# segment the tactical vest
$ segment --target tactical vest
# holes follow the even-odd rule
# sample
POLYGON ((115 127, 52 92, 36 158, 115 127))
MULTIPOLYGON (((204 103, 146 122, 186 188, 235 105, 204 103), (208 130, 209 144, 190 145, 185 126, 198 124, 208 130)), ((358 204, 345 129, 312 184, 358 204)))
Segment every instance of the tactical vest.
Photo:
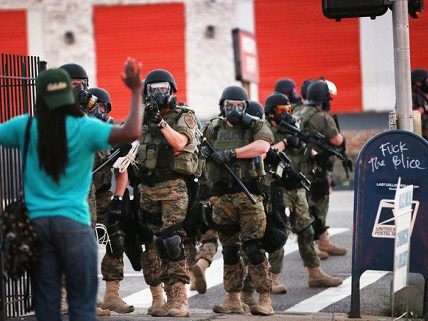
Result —
POLYGON ((319 110, 315 107, 304 105, 304 106, 297 108, 296 109, 293 114, 296 120, 297 125, 298 125, 301 130, 305 130, 312 129, 309 127, 309 123, 311 119, 318 111, 319 110))
MULTIPOLYGON (((143 124, 142 133, 140 137, 140 144, 136 159, 138 166, 138 172, 140 179, 155 182, 159 182, 177 178, 177 177, 193 175, 198 171, 197 139, 193 139, 184 149, 184 150, 176 155, 164 137, 156 124, 149 123, 143 124)), ((177 129, 177 124, 183 114, 194 113, 191 110, 181 106, 178 106, 162 118, 174 129, 177 129)))
MULTIPOLYGON (((210 135, 210 139, 212 142, 212 146, 217 150, 233 149, 247 145, 254 141, 254 137, 253 129, 240 126, 229 127, 223 118, 217 118, 211 121, 211 125, 212 135, 210 135)), ((260 157, 255 159, 239 159, 229 164, 234 172, 243 182, 251 185, 253 182, 260 180, 264 173, 263 162, 260 157)), ((222 166, 209 161, 206 166, 208 178, 214 186, 223 186, 225 190, 231 189, 236 183, 233 179, 222 166)), ((250 185, 246 187, 252 188, 250 185)))
MULTIPOLYGON (((95 185, 95 189, 97 193, 109 190, 111 186, 112 176, 111 166, 104 166, 103 168, 99 170, 96 174, 93 175, 93 184, 95 185)), ((95 156, 95 167, 93 168, 96 168, 104 162, 110 155, 110 151, 106 152, 97 152, 95 156)))

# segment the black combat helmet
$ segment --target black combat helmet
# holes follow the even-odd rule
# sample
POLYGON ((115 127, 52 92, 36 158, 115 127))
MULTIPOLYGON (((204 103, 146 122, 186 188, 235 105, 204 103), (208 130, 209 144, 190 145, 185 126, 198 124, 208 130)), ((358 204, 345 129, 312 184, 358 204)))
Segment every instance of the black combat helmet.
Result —
POLYGON ((245 89, 239 86, 230 86, 228 87, 227 87, 223 90, 219 103, 222 107, 224 100, 240 100, 248 102, 249 98, 247 93, 245 89))
POLYGON ((290 101, 288 97, 286 95, 279 93, 274 93, 267 98, 265 103, 265 107, 264 111, 266 115, 273 113, 276 106, 281 105, 290 105, 290 101))
POLYGON ((172 93, 176 93, 177 89, 176 82, 173 76, 168 70, 162 69, 155 69, 148 73, 144 81, 144 95, 148 94, 147 93, 147 85, 152 83, 167 82, 171 85, 172 93))
POLYGON ((302 98, 306 100, 307 98, 307 90, 309 86, 314 80, 312 79, 307 79, 305 80, 304 80, 301 86, 301 94, 302 98))
POLYGON ((97 102, 99 102, 103 103, 106 108, 107 113, 111 112, 111 99, 109 94, 106 90, 102 88, 98 88, 94 87, 94 88, 87 89, 89 93, 97 97, 97 102))
POLYGON ((286 79, 281 79, 276 82, 274 90, 279 93, 281 93, 288 96, 288 94, 292 92, 295 88, 295 83, 292 79, 284 78, 286 79))
POLYGON ((60 67, 62 69, 66 71, 69 75, 71 79, 81 79, 89 81, 88 80, 88 76, 86 71, 81 65, 73 63, 68 63, 70 64, 65 64, 60 67))
POLYGON ((317 106, 321 106, 323 110, 324 109, 328 109, 330 106, 330 101, 332 98, 331 96, 329 87, 326 81, 322 80, 316 80, 309 85, 307 92, 307 99, 309 104, 312 105, 317 106))
POLYGON ((250 100, 248 103, 247 110, 246 108, 246 113, 252 116, 262 119, 264 114, 264 111, 262 105, 256 101, 250 100))
POLYGON ((292 79, 286 78, 277 81, 275 85, 274 91, 285 95, 289 98, 290 102, 294 104, 302 102, 301 101, 300 97, 297 96, 295 83, 292 79))

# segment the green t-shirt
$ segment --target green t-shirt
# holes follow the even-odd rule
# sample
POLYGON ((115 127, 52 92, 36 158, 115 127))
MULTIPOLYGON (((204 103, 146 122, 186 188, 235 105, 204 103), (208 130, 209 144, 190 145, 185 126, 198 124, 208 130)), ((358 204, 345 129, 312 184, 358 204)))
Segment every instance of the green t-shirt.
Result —
MULTIPOLYGON (((95 153, 100 150, 104 150, 110 148, 108 141, 111 133, 112 125, 90 117, 77 117, 67 116, 66 121, 66 132, 68 151, 68 160, 65 172, 57 183, 41 168, 37 151, 38 139, 37 118, 33 119, 30 136, 24 180, 25 201, 30 219, 44 217, 61 216, 66 217, 86 225, 90 225, 90 218, 87 200, 90 188, 95 153)), ((19 148, 23 152, 25 130, 29 115, 25 114, 14 118, 0 125, 0 145, 19 148)))

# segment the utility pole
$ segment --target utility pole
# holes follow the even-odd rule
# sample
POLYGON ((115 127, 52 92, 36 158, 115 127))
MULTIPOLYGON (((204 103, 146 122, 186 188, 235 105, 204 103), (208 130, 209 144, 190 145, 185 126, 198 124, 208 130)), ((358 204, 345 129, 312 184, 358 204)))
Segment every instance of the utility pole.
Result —
POLYGON ((393 17, 393 30, 394 52, 395 77, 396 99, 396 109, 398 120, 398 128, 414 132, 413 131, 412 98, 411 89, 410 57, 408 5, 408 0, 394 0, 392 13, 393 17))

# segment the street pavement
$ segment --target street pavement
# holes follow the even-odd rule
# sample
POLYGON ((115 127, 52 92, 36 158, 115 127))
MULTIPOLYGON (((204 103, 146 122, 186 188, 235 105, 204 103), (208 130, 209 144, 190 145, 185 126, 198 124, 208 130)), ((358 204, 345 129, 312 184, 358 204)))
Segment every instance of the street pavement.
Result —
MULTIPOLYGON (((281 276, 288 289, 287 295, 273 295, 273 306, 277 315, 262 319, 267 320, 299 321, 314 320, 348 320, 347 315, 350 309, 353 207, 353 191, 334 191, 331 196, 331 204, 328 219, 333 241, 348 250, 347 255, 342 257, 333 257, 321 262, 322 269, 331 274, 342 278, 344 282, 341 287, 326 289, 313 289, 307 287, 307 275, 298 252, 295 236, 291 237, 285 247, 284 267, 281 276)), ((361 314, 363 318, 357 320, 394 320, 390 317, 390 299, 391 273, 371 271, 364 273, 361 279, 361 314)), ((208 320, 247 321, 249 316, 224 315, 213 314, 212 309, 214 304, 222 302, 224 292, 222 282, 222 259, 219 251, 215 260, 208 270, 208 290, 206 294, 200 295, 193 291, 189 292, 189 303, 191 314, 190 320, 208 320)), ((121 285, 120 294, 129 304, 133 304, 136 309, 132 314, 120 315, 113 313, 111 317, 103 317, 98 320, 122 321, 133 320, 154 320, 145 314, 152 301, 148 287, 145 283, 142 272, 133 271, 129 261, 125 258, 125 278, 121 285)), ((105 288, 105 284, 99 271, 99 283, 98 300, 102 300, 105 288)), ((105 251, 104 247, 100 244, 99 253, 99 263, 105 251)), ((416 295, 412 300, 423 300, 416 295)), ((250 316, 253 321, 259 317, 250 316)))
MULTIPOLYGON (((321 262, 322 269, 333 275, 341 277, 344 281, 343 285, 337 288, 329 289, 313 289, 307 287, 307 275, 298 252, 295 236, 291 236, 285 247, 286 255, 284 261, 284 268, 281 275, 282 280, 288 288, 288 294, 273 296, 273 305, 276 312, 287 315, 291 313, 315 315, 320 312, 330 315, 345 314, 350 311, 352 240, 353 208, 353 191, 337 191, 332 193, 328 222, 331 227, 332 239, 335 243, 345 247, 348 251, 347 255, 342 257, 333 257, 321 262)), ((381 272, 366 272, 361 279, 362 288, 361 295, 361 314, 384 316, 390 315, 390 301, 389 296, 391 277, 389 273, 381 272)), ((191 311, 195 313, 210 314, 213 305, 222 301, 224 292, 222 282, 222 260, 220 250, 208 271, 208 290, 206 294, 200 295, 193 291, 189 293, 189 304, 191 311)), ((141 272, 134 272, 127 261, 125 266, 125 279, 122 283, 120 292, 127 302, 134 305, 138 311, 144 311, 151 305, 149 289, 145 283, 141 272)), ((100 279, 99 292, 99 300, 103 300, 104 284, 99 274, 100 279)), ((104 252, 100 247, 100 261, 104 252)))

